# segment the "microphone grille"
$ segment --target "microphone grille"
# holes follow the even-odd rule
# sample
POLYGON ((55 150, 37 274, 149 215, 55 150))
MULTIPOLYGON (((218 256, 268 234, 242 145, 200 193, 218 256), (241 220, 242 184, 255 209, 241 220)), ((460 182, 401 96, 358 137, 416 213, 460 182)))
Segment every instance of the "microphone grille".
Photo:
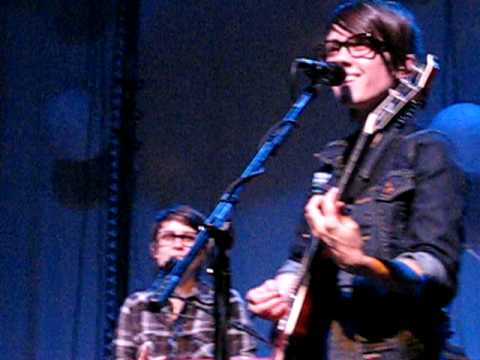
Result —
POLYGON ((328 184, 332 176, 332 174, 325 172, 316 172, 313 174, 312 181, 312 194, 323 194, 327 192, 328 188, 328 184))
POLYGON ((343 67, 337 64, 332 64, 331 62, 330 67, 330 71, 325 75, 324 82, 327 85, 332 86, 336 86, 341 85, 344 81, 346 77, 346 73, 343 67))

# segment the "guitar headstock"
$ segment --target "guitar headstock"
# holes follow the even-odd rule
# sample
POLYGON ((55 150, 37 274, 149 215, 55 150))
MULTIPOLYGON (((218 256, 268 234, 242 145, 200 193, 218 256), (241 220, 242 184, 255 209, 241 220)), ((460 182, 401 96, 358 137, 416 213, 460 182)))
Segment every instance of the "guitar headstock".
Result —
POLYGON ((382 129, 403 109, 409 104, 417 104, 422 103, 426 96, 435 75, 439 68, 439 66, 434 55, 428 54, 426 58, 426 64, 415 64, 411 69, 411 75, 405 78, 400 79, 398 84, 394 89, 390 89, 388 95, 368 116, 363 129, 364 133, 372 134, 382 129))

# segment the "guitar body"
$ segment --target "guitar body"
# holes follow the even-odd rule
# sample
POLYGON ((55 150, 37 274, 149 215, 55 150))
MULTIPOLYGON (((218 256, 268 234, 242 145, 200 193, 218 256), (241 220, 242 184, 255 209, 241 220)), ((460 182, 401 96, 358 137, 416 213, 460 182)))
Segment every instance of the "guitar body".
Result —
POLYGON ((302 284, 298 290, 292 305, 288 318, 280 320, 277 329, 275 336, 274 347, 272 355, 272 360, 285 360, 287 359, 286 355, 292 338, 301 338, 306 336, 308 332, 309 324, 311 317, 312 300, 310 294, 310 288, 306 282, 302 284))

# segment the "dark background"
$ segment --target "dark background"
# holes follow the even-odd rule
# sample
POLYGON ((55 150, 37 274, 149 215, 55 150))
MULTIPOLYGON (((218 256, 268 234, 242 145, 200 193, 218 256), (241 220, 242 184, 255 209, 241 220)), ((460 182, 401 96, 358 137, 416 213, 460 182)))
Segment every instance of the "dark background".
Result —
MULTIPOLYGON (((103 355, 105 322, 106 241, 108 224, 108 163, 106 159, 112 110, 115 43, 118 1, 9 1, 0 4, 0 112, 0 322, 0 357, 15 360, 46 359, 100 359, 103 355)), ((150 227, 155 209, 177 202, 189 203, 208 214, 230 182, 241 173, 255 153, 262 135, 289 110, 289 66, 294 58, 307 55, 316 30, 322 27, 337 1, 239 0, 170 1, 144 0, 139 2, 137 78, 142 83, 135 95, 139 114, 135 129, 139 147, 134 154, 134 169, 127 175, 134 180, 129 190, 132 211, 127 213, 131 222, 127 277, 122 282, 132 291, 147 287, 153 279, 153 268, 148 253, 150 227)), ((411 1, 404 1, 416 14, 425 34, 426 50, 438 56, 442 69, 436 78, 429 105, 420 118, 426 123, 444 107, 456 103, 469 103, 450 108, 435 120, 434 125, 450 134, 458 147, 462 164, 473 179, 467 211, 467 244, 462 271, 460 293, 451 310, 455 332, 453 343, 465 347, 472 359, 480 359, 479 288, 478 190, 480 142, 479 107, 471 103, 480 103, 479 61, 480 12, 479 1, 411 1)), ((267 173, 248 185, 234 214, 236 239, 232 254, 233 282, 242 294, 271 275, 284 259, 310 186, 311 173, 316 164, 312 155, 328 141, 345 134, 350 125, 345 112, 336 105, 325 88, 300 119, 300 126, 267 165, 267 173)), ((256 320, 259 329, 267 335, 268 324, 256 320)), ((259 355, 268 355, 268 349, 262 345, 259 355)))

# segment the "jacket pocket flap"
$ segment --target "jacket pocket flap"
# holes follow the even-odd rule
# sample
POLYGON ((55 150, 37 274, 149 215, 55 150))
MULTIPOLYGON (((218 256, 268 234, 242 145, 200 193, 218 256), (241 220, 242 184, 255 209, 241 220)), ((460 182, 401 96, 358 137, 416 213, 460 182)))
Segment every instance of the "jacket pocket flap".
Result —
POLYGON ((399 196, 415 189, 414 174, 412 170, 407 169, 398 170, 390 171, 386 176, 378 193, 377 200, 384 201, 391 201, 399 196))

